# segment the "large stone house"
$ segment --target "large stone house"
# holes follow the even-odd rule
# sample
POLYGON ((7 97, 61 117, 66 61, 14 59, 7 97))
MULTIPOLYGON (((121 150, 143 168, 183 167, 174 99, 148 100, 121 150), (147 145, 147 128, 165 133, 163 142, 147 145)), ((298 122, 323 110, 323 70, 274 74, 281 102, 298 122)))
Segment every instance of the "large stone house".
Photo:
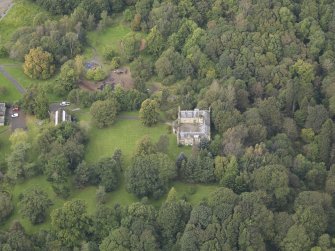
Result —
POLYGON ((4 126, 5 124, 5 119, 6 107, 5 103, 0 103, 0 126, 4 126))
POLYGON ((198 144, 202 138, 209 140, 211 136, 210 131, 210 110, 201 110, 197 109, 191 110, 180 110, 180 107, 178 113, 178 118, 173 124, 173 131, 177 136, 177 143, 180 145, 191 145, 198 144))

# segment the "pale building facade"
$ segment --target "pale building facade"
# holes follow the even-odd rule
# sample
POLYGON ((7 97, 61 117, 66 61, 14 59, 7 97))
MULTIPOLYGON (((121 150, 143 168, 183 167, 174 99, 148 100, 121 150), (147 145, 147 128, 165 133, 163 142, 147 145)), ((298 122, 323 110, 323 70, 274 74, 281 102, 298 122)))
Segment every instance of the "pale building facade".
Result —
POLYGON ((210 140, 211 135, 210 132, 210 109, 206 110, 201 110, 197 109, 191 110, 182 110, 181 111, 179 107, 178 115, 178 119, 174 122, 173 127, 173 131, 177 137, 177 143, 181 145, 192 145, 200 143, 200 140, 203 138, 210 140))

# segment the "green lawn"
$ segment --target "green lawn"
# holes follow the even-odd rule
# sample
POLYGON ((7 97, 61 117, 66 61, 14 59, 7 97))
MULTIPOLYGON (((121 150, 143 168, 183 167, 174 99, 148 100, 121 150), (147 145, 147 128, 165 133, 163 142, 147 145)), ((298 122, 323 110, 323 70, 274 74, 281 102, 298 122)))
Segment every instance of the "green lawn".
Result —
MULTIPOLYGON (((122 24, 119 24, 112 26, 101 32, 97 31, 91 32, 88 33, 87 37, 90 45, 94 47, 97 51, 100 56, 102 56, 104 47, 109 46, 113 48, 114 50, 118 50, 119 48, 119 44, 122 38, 132 33, 131 29, 129 27, 122 24)), ((87 52, 86 50, 87 55, 92 56, 93 54, 92 50, 89 47, 87 52)))
POLYGON ((17 0, 12 8, 5 18, 0 21, 0 43, 4 44, 9 41, 14 32, 19 28, 25 26, 32 26, 35 15, 42 12, 46 14, 48 13, 41 8, 29 1, 23 0, 17 0))
MULTIPOLYGON (((207 199, 209 194, 213 192, 217 189, 218 189, 218 185, 212 184, 214 185, 202 184, 189 184, 178 181, 171 183, 171 188, 174 187, 177 192, 177 195, 179 199, 184 199, 193 205, 193 206, 198 204, 202 201, 207 199)), ((151 203, 157 208, 166 200, 168 193, 167 193, 159 199, 155 201, 151 199, 151 203)))
POLYGON ((0 129, 0 161, 4 161, 6 157, 10 152, 10 143, 9 139, 10 133, 11 132, 9 126, 1 126, 0 129))
POLYGON ((0 93, 0 102, 13 102, 19 100, 21 97, 21 95, 13 84, 4 76, 0 72, 0 87, 4 87, 5 89, 5 93, 1 93, 1 90, 0 93))
MULTIPOLYGON (((55 75, 53 78, 46 80, 38 80, 32 79, 25 75, 22 68, 22 64, 15 63, 17 64, 13 65, 5 65, 4 68, 9 74, 21 84, 24 88, 28 88, 30 85, 35 84, 42 86, 46 86, 53 82, 54 78, 55 80, 55 75)), ((52 92, 48 92, 48 88, 46 88, 47 93, 50 102, 57 102, 62 99, 52 92)))
MULTIPOLYGON (((154 142, 157 142, 161 135, 168 135, 170 140, 169 145, 169 154, 171 158, 175 159, 181 151, 189 153, 191 149, 190 147, 178 147, 176 141, 176 136, 168 132, 168 125, 161 123, 152 127, 147 127, 143 126, 140 120, 136 120, 118 119, 113 126, 103 129, 99 129, 90 123, 91 117, 87 111, 85 111, 79 115, 81 125, 88 130, 89 141, 86 152, 86 161, 90 162, 94 162, 103 157, 111 156, 116 149, 120 148, 125 158, 126 163, 128 164, 134 152, 137 142, 146 135, 149 135, 154 142)), ((138 113, 123 113, 120 115, 133 116, 138 113)))
POLYGON ((95 212, 96 206, 95 195, 96 191, 96 187, 87 187, 83 189, 73 189, 69 198, 65 200, 58 197, 56 195, 53 191, 51 184, 47 181, 45 176, 38 176, 30 179, 20 184, 15 185, 12 191, 13 201, 16 206, 13 214, 5 223, 1 228, 7 229, 11 225, 14 220, 19 220, 29 234, 38 231, 42 229, 50 229, 51 225, 51 221, 50 214, 54 209, 59 208, 67 201, 75 199, 80 199, 85 201, 87 206, 88 211, 91 215, 95 212), (17 204, 19 201, 19 195, 25 191, 36 186, 42 188, 48 195, 51 200, 52 200, 53 204, 48 210, 47 217, 44 223, 36 225, 32 225, 29 220, 23 217, 20 212, 17 204))

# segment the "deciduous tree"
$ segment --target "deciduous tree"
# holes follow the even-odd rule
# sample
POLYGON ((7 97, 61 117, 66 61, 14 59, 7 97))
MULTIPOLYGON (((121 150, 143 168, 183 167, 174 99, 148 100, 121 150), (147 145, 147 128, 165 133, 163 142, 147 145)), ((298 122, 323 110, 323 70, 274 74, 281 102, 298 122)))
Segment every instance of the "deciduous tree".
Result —
POLYGON ((143 124, 147 126, 152 126, 156 124, 157 124, 159 116, 158 110, 158 106, 157 101, 148 99, 142 103, 140 111, 140 117, 143 124))
POLYGON ((37 48, 31 49, 27 55, 25 56, 24 71, 25 74, 34 79, 47 79, 51 77, 55 72, 55 68, 53 56, 48 52, 44 51, 43 50, 43 49, 39 47, 37 48))

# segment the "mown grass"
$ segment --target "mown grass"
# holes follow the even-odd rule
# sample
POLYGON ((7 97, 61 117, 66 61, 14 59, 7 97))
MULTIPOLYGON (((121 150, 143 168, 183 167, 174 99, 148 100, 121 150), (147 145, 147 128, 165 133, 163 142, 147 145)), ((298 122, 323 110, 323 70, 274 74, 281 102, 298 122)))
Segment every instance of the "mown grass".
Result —
POLYGON ((1 73, 0 74, 0 86, 2 89, 3 87, 5 91, 3 94, 0 90, 0 102, 13 102, 18 100, 21 98, 21 94, 20 93, 12 83, 1 73))
POLYGON ((31 26, 36 15, 43 12, 48 16, 47 12, 35 4, 29 1, 23 0, 17 0, 12 8, 6 16, 0 22, 0 44, 4 44, 10 41, 11 37, 16 30, 21 27, 26 26, 31 26))

